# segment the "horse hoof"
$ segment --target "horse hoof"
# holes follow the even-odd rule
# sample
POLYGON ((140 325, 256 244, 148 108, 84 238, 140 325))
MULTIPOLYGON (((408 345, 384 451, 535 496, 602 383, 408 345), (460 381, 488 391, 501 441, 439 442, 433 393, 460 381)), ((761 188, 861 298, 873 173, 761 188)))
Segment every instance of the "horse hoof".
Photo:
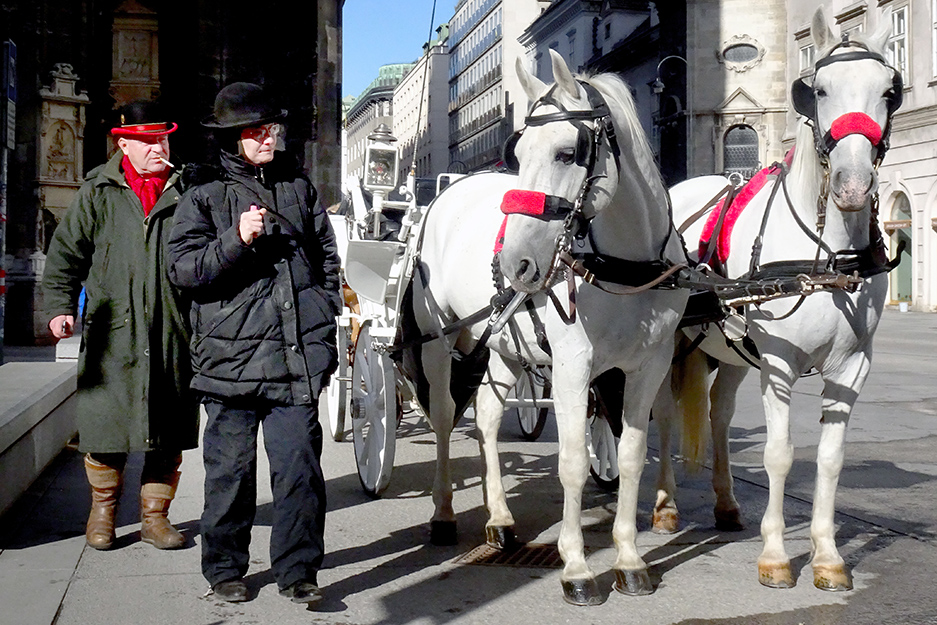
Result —
POLYGON ((741 516, 739 510, 714 510, 715 522, 715 528, 719 531, 736 532, 743 531, 745 528, 741 520, 741 516))
POLYGON ((615 570, 616 581, 613 587, 616 591, 629 596, 640 596, 649 595, 654 592, 647 569, 631 570, 615 570))
POLYGON ((774 588, 792 588, 796 585, 792 574, 789 563, 768 565, 758 564, 759 581, 763 586, 774 588))
POLYGON ((814 565, 813 569, 814 577, 814 584, 818 589, 835 592, 853 590, 853 585, 852 580, 849 573, 843 565, 830 566, 818 565, 814 565))
POLYGON ((652 532, 659 534, 673 534, 677 532, 679 528, 679 514, 676 509, 670 508, 666 508, 661 510, 655 510, 653 514, 652 523, 652 532))
POLYGON ((486 544, 493 548, 504 551, 509 551, 514 549, 518 546, 518 542, 512 526, 486 526, 486 544))
POLYGON ((438 546, 449 546, 456 545, 458 541, 457 534, 457 526, 455 521, 431 521, 431 533, 430 540, 431 544, 438 546))
POLYGON ((588 606, 601 605, 604 601, 599 590, 597 583, 594 578, 568 580, 562 580, 562 585, 564 593, 564 600, 570 604, 580 606, 588 606))

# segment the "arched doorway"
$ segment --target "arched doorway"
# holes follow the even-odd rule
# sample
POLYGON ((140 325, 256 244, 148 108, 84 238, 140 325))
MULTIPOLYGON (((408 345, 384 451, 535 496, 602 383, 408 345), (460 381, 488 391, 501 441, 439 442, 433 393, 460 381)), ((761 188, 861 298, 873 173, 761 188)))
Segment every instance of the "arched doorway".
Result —
POLYGON ((746 179, 751 178, 759 168, 759 142, 758 135, 755 129, 748 125, 736 125, 729 129, 724 136, 723 145, 724 174, 739 173, 746 179))
POLYGON ((910 201, 906 194, 900 193, 896 197, 892 206, 890 220, 885 223, 885 229, 890 238, 890 251, 893 256, 900 244, 904 242, 905 247, 902 253, 901 261, 897 268, 890 273, 890 299, 894 302, 911 302, 913 293, 912 267, 913 263, 912 246, 912 209, 910 201))

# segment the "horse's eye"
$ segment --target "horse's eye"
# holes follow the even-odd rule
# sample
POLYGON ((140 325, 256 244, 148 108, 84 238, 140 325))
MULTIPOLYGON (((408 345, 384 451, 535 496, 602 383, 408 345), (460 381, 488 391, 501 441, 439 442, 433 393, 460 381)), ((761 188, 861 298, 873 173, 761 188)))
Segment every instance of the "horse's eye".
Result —
POLYGON ((561 149, 557 151, 555 156, 555 160, 564 164, 570 164, 574 161, 575 155, 575 150, 570 148, 566 149, 561 149))
POLYGON ((827 95, 826 91, 822 88, 818 88, 816 91, 816 96, 819 97, 826 97, 827 95))

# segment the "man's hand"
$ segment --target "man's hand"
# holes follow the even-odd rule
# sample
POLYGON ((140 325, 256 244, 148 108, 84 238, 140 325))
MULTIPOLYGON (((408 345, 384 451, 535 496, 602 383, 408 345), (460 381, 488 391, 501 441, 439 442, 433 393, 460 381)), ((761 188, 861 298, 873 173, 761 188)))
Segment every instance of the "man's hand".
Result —
POLYGON ((73 335, 74 327, 74 316, 70 315, 58 315, 50 321, 49 326, 54 337, 58 340, 71 337, 73 335))
POLYGON ((264 228, 263 217, 267 212, 265 208, 259 208, 255 205, 251 205, 250 210, 241 214, 239 220, 239 234, 240 238, 246 245, 250 245, 257 237, 263 234, 264 228))

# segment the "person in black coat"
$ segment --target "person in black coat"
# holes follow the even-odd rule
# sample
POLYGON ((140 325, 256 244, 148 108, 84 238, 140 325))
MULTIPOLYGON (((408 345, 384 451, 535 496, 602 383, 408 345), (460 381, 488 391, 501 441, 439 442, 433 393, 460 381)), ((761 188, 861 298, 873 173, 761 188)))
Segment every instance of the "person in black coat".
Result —
POLYGON ((317 576, 324 555, 325 485, 320 465, 322 431, 318 421, 317 398, 337 365, 335 316, 340 313, 340 259, 328 218, 316 200, 316 190, 295 164, 275 151, 286 112, 272 105, 260 86, 238 82, 224 87, 216 97, 213 115, 202 124, 214 130, 221 146, 221 169, 200 168, 202 181, 181 199, 169 241, 170 279, 191 295, 193 389, 200 393, 208 418, 203 437, 205 500, 201 524, 203 573, 217 597, 230 602, 248 599, 243 578, 248 569, 250 536, 256 508, 256 448, 259 425, 263 423, 273 494, 273 520, 270 546, 271 566, 281 594, 300 604, 320 600, 317 576))

